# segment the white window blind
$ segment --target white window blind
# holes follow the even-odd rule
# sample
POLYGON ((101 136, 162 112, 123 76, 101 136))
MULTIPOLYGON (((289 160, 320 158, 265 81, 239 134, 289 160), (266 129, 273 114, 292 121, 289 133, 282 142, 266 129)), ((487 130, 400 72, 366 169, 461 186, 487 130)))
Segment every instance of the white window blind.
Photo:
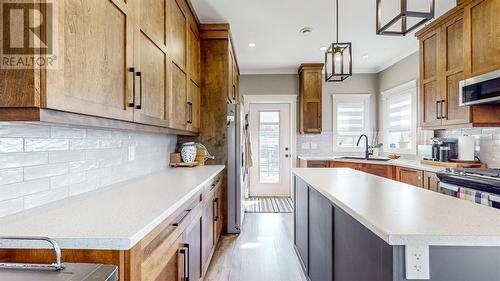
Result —
POLYGON ((411 82, 398 86, 382 93, 383 103, 383 127, 384 135, 383 140, 385 153, 386 152, 412 154, 416 154, 416 129, 417 125, 416 92, 416 81, 411 81, 411 82))
POLYGON ((356 145, 357 140, 361 134, 365 134, 369 132, 369 102, 370 98, 369 95, 359 94, 361 95, 333 95, 333 111, 334 148, 338 150, 349 150, 351 151, 360 149, 356 145))

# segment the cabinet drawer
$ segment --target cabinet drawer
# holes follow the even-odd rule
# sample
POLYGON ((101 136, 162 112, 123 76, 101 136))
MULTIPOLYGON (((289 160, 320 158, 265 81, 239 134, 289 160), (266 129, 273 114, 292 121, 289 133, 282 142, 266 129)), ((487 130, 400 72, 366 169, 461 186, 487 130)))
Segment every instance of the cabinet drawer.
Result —
POLYGON ((199 192, 190 200, 175 212, 172 216, 168 217, 165 221, 141 241, 142 259, 141 269, 142 275, 142 280, 156 280, 157 276, 159 276, 168 264, 169 260, 164 258, 172 254, 172 250, 175 246, 175 242, 186 228, 199 214, 202 206, 201 201, 201 192, 199 192))
POLYGON ((390 179, 394 179, 394 167, 390 165, 372 164, 362 164, 361 170, 364 172, 375 175, 390 179))
POLYGON ((307 161, 307 167, 310 168, 325 168, 329 167, 329 162, 327 161, 307 161))
POLYGON ((349 168, 357 170, 361 170, 362 166, 362 164, 357 163, 345 162, 337 161, 334 161, 330 162, 330 167, 335 168, 349 168))

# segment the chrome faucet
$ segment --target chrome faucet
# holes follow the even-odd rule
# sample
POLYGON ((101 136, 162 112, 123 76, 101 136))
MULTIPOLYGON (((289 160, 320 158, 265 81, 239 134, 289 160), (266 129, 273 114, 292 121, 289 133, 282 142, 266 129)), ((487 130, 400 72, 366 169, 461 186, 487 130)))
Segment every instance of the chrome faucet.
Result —
POLYGON ((363 134, 358 138, 357 145, 358 147, 360 143, 360 142, 363 137, 365 137, 366 140, 365 145, 365 159, 369 160, 369 151, 368 147, 369 149, 368 142, 368 136, 364 134, 363 134))

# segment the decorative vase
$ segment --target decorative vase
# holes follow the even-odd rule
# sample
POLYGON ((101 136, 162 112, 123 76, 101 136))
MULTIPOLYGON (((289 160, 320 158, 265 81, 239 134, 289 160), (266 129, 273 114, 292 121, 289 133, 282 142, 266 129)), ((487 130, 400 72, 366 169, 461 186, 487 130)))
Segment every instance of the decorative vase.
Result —
POLYGON ((196 157, 196 150, 197 150, 194 142, 190 142, 183 144, 181 152, 181 154, 183 162, 188 163, 193 163, 196 157))

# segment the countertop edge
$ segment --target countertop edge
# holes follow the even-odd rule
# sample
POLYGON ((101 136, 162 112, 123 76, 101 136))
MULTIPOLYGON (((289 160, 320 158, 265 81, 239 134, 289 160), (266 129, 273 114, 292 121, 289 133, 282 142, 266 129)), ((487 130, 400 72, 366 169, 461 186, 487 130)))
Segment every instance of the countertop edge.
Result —
MULTIPOLYGON (((126 251, 130 250, 148 234, 153 230, 198 192, 218 174, 226 168, 224 165, 215 165, 213 166, 220 166, 204 181, 185 195, 174 204, 168 208, 157 217, 148 223, 136 233, 130 237, 102 238, 66 238, 52 237, 59 245, 61 249, 96 250, 105 250, 126 251)), ((5 240, 0 243, 0 249, 18 248, 35 249, 47 249, 51 246, 39 243, 19 242, 12 240, 5 240)))
POLYGON ((477 246, 500 247, 500 236, 484 236, 434 235, 422 235, 390 234, 385 230, 375 226, 348 206, 340 201, 331 194, 320 187, 312 185, 306 178, 304 178, 293 169, 292 173, 306 182, 311 187, 330 200, 334 204, 356 220, 388 244, 392 246, 424 245, 429 246, 477 246))

